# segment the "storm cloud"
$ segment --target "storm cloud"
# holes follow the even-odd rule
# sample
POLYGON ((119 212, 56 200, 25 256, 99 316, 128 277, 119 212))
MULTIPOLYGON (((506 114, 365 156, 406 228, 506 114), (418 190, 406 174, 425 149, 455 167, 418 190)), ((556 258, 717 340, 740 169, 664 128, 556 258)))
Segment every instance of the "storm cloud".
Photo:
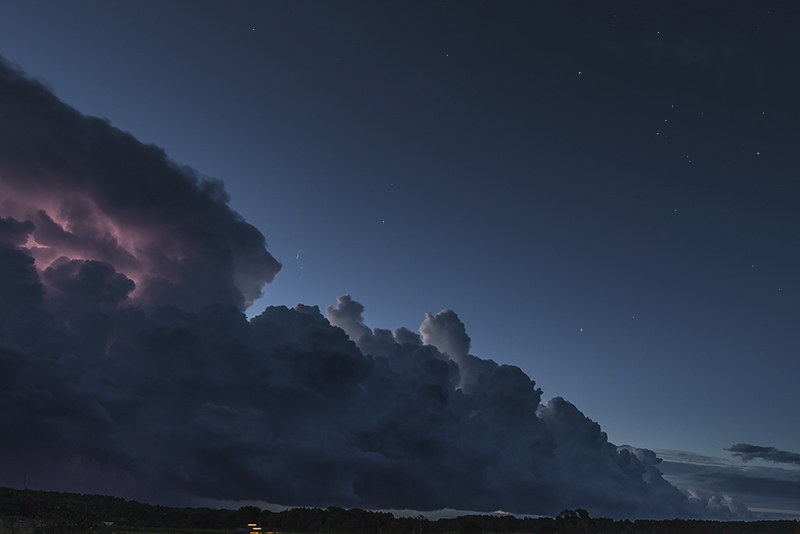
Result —
POLYGON ((193 170, 170 161, 161 148, 144 144, 101 119, 85 116, 59 101, 49 90, 4 62, 0 67, 2 80, 0 88, 0 176, 0 215, 15 219, 0 228, 0 235, 24 231, 32 233, 28 248, 40 269, 60 257, 107 262, 136 282, 135 298, 152 304, 175 303, 194 309, 213 302, 231 304, 243 309, 262 295, 262 288, 280 271, 280 263, 267 252, 263 235, 227 206, 228 198, 220 181, 202 178, 193 170), (14 224, 26 225, 15 230, 14 224))
POLYGON ((613 445, 598 425, 561 397, 542 403, 542 390, 518 368, 473 356, 465 326, 451 309, 426 316, 418 331, 373 329, 363 323, 363 306, 346 294, 323 315, 316 306, 270 307, 249 321, 243 312, 280 270, 280 264, 267 251, 263 235, 228 207, 224 186, 172 161, 157 147, 145 145, 99 118, 85 117, 7 63, 0 63, 0 422, 0 484, 18 485, 23 472, 40 487, 110 493, 151 501, 186 496, 269 501, 276 504, 427 510, 446 508, 554 515, 565 508, 583 507, 594 514, 618 517, 733 517, 730 507, 709 506, 717 501, 691 498, 663 480, 652 451, 613 445))

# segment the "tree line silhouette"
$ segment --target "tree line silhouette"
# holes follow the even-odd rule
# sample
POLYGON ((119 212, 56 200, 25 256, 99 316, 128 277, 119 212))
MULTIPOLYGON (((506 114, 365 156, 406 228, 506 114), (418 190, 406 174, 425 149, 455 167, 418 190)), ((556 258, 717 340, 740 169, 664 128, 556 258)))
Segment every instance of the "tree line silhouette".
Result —
POLYGON ((175 508, 129 501, 118 497, 0 488, 0 533, 19 534, 35 533, 50 534, 105 534, 142 532, 146 529, 194 529, 241 532, 251 523, 259 525, 264 533, 407 534, 499 534, 522 533, 549 534, 664 534, 681 533, 704 534, 778 534, 800 534, 800 523, 796 521, 729 521, 725 522, 693 520, 614 520, 607 518, 592 518, 584 509, 565 510, 555 518, 531 517, 517 517, 509 515, 471 515, 432 521, 422 517, 395 517, 390 513, 333 507, 325 508, 292 508, 276 513, 253 506, 244 506, 236 510, 204 508, 175 508))

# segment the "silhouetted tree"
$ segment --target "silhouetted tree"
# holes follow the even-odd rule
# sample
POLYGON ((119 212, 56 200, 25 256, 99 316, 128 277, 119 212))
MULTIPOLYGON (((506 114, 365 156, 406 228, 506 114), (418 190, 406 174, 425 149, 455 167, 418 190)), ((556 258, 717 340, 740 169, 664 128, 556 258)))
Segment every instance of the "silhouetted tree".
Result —
POLYGON ((466 522, 461 526, 460 530, 461 534, 482 534, 483 528, 480 523, 474 520, 471 520, 466 522))
POLYGON ((255 523, 260 525, 261 519, 261 515, 262 511, 260 508, 253 506, 242 506, 237 511, 237 522, 241 525, 245 525, 251 523, 255 523))
POLYGON ((97 510, 81 502, 72 502, 68 501, 57 505, 52 508, 45 510, 41 517, 41 525, 36 531, 44 534, 92 534, 100 531, 102 520, 97 510))

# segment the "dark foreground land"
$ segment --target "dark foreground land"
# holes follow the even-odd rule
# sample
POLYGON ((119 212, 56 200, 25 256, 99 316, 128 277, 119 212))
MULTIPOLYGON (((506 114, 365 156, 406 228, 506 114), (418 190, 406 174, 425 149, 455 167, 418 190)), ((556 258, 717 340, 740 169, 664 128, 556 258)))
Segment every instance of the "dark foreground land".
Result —
POLYGON ((212 533, 227 534, 249 532, 248 524, 258 524, 262 533, 379 534, 497 534, 529 533, 544 534, 589 534, 598 533, 650 534, 693 533, 702 534, 775 533, 800 534, 800 523, 796 521, 719 522, 715 521, 680 520, 653 521, 649 520, 617 521, 606 518, 592 518, 583 510, 565 510, 555 519, 488 515, 468 516, 430 521, 421 516, 413 518, 396 518, 390 513, 331 507, 326 509, 298 508, 275 512, 248 506, 233 510, 202 508, 174 508, 144 504, 115 497, 0 488, 0 533, 5 534, 155 534, 212 533))

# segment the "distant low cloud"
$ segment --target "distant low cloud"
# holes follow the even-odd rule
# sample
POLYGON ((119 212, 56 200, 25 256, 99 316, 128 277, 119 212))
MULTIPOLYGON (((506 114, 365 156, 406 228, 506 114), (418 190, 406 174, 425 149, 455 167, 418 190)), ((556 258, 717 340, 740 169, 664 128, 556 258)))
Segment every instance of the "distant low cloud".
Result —
POLYGON ((714 495, 691 498, 662 478, 654 452, 613 445, 598 424, 560 396, 542 404, 542 391, 521 369, 472 356, 465 325, 451 309, 427 315, 418 332, 369 328, 363 320, 364 307, 346 294, 323 316, 317 306, 269 307, 249 322, 243 312, 281 268, 267 250, 263 235, 229 208, 223 186, 171 161, 160 148, 143 144, 99 119, 83 116, 16 69, 0 61, 0 437, 0 485, 19 485, 24 472, 31 487, 111 493, 145 500, 170 502, 182 496, 267 501, 275 504, 430 510, 444 508, 554 515, 566 508, 585 508, 593 514, 618 517, 735 517, 739 510, 714 495))
POLYGON ((711 499, 715 494, 717 500, 722 496, 729 501, 729 508, 737 509, 740 503, 746 503, 751 512, 738 512, 741 517, 772 519, 800 518, 800 503, 797 498, 800 493, 800 470, 793 467, 769 467, 758 465, 751 465, 729 459, 712 457, 685 452, 684 451, 656 451, 663 460, 659 465, 666 479, 682 490, 699 498, 711 499))
POLYGON ((774 447, 765 447, 739 443, 725 450, 735 453, 734 456, 746 461, 752 460, 758 458, 777 463, 791 464, 800 466, 800 454, 791 452, 779 450, 774 447))

